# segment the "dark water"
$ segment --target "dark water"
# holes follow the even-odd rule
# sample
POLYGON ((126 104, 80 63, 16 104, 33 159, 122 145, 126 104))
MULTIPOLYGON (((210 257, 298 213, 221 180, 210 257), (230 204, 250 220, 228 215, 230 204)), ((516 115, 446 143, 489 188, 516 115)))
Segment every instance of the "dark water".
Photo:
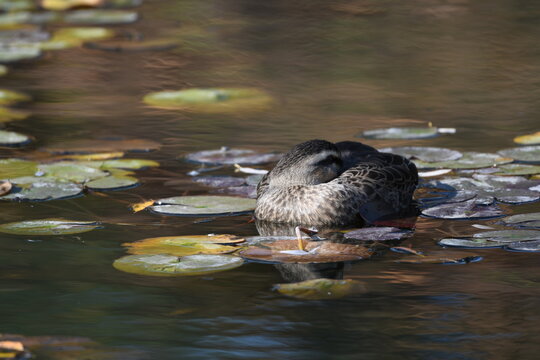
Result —
MULTIPOLYGON (((66 140, 111 136, 143 138, 162 142, 162 150, 138 156, 160 161, 161 168, 140 173, 144 185, 131 190, 42 203, 0 203, 1 222, 51 217, 98 220, 133 225, 106 225, 104 229, 75 236, 46 238, 0 235, 0 332, 34 335, 67 335, 88 337, 111 349, 87 358, 214 359, 537 359, 540 346, 537 339, 540 328, 540 290, 539 255, 493 250, 469 251, 485 257, 481 262, 462 266, 394 263, 400 254, 388 253, 377 259, 345 266, 344 277, 366 281, 368 293, 330 301, 292 300, 271 291, 273 284, 285 281, 274 266, 252 263, 212 276, 165 279, 124 274, 112 268, 111 263, 125 253, 121 243, 147 237, 188 234, 226 233, 256 235, 248 216, 222 218, 196 225, 193 218, 163 217, 145 212, 131 214, 126 205, 143 199, 207 192, 204 187, 191 184, 185 175, 193 166, 174 159, 182 153, 228 145, 280 152, 308 138, 323 138, 333 141, 348 140, 364 128, 427 124, 458 128, 457 135, 417 141, 368 141, 375 147, 410 144, 490 152, 513 146, 512 137, 538 131, 540 112, 540 3, 533 1, 418 0, 405 2, 249 1, 202 1, 148 0, 138 10, 143 18, 137 23, 117 28, 142 32, 147 38, 173 35, 183 40, 181 48, 164 52, 112 53, 80 48, 53 52, 35 62, 18 65, 1 81, 2 87, 27 92, 36 100, 27 106, 34 114, 30 119, 9 124, 10 129, 33 135, 37 141, 22 152, 0 148, 0 157, 9 157, 66 140), (153 109, 143 105, 140 98, 150 91, 189 87, 252 86, 268 90, 280 103, 269 112, 245 115, 203 115, 153 109)), ((412 243, 415 249, 446 254, 435 242, 446 234, 467 235, 476 231, 470 224, 491 222, 443 221, 420 218, 412 243)), ((510 213, 540 211, 538 203, 505 208, 510 213)))

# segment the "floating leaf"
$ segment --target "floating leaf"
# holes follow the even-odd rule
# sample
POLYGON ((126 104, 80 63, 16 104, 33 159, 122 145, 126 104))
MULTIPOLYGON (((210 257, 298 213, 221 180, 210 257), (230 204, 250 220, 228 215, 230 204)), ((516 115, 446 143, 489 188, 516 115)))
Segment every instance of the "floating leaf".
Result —
POLYGON ((39 171, 48 177, 52 177, 56 179, 65 180, 80 183, 104 177, 108 175, 108 173, 90 166, 88 166, 71 161, 63 161, 49 164, 42 164, 38 166, 39 171))
POLYGON ((499 230, 495 231, 490 231, 473 234, 473 238, 478 239, 487 239, 491 241, 502 242, 512 242, 521 241, 536 240, 540 240, 540 231, 534 230, 499 230))
POLYGON ((447 174, 451 172, 453 170, 451 169, 438 169, 440 170, 426 171, 422 172, 418 172, 418 175, 421 177, 435 177, 447 174))
POLYGON ((440 162, 457 160, 463 156, 461 152, 445 148, 433 147, 421 147, 408 146, 404 147, 397 147, 383 148, 379 150, 382 152, 387 152, 392 153, 403 156, 410 159, 417 159, 422 161, 431 162, 439 161, 440 162))
POLYGON ((190 89, 175 91, 168 91, 154 92, 144 96, 143 101, 147 104, 156 107, 207 113, 235 113, 243 111, 259 111, 269 109, 274 100, 267 94, 259 89, 251 88, 214 88, 212 89, 190 89))
POLYGON ((121 176, 111 175, 92 180, 85 183, 85 187, 94 190, 114 190, 126 188, 135 186, 139 183, 138 179, 133 177, 127 176, 121 176))
POLYGON ((315 300, 332 299, 336 299, 355 294, 367 292, 366 291, 365 285, 361 282, 352 279, 340 280, 321 278, 294 283, 280 284, 274 285, 274 289, 280 293, 287 296, 302 299, 315 300))
POLYGON ((173 49, 179 46, 180 42, 175 39, 159 39, 155 40, 129 41, 114 40, 101 42, 89 42, 85 44, 86 48, 106 51, 115 52, 128 52, 151 51, 163 51, 173 49))
POLYGON ((138 20, 138 16, 137 12, 122 10, 80 10, 68 12, 64 17, 64 22, 72 24, 101 25, 108 25, 132 23, 138 20))
POLYGON ((140 203, 134 204, 130 206, 130 207, 134 213, 135 211, 135 213, 143 210, 153 205, 155 201, 153 200, 148 200, 150 201, 145 201, 140 203))
POLYGON ((234 195, 255 199, 257 196, 257 191, 255 186, 251 186, 244 185, 240 186, 233 186, 229 187, 221 188, 214 192, 218 193, 234 195))
POLYGON ((4 233, 20 235, 32 235, 36 236, 77 234, 87 232, 102 227, 99 223, 91 221, 78 221, 50 218, 48 219, 34 220, 1 224, 0 227, 0 232, 4 233))
POLYGON ((532 241, 518 242, 507 244, 505 247, 506 249, 515 251, 536 252, 540 252, 540 240, 535 240, 537 241, 532 241))
POLYGON ((213 165, 218 165, 225 164, 229 165, 240 164, 251 165, 262 164, 277 161, 282 157, 282 154, 271 153, 259 154, 252 150, 244 149, 232 149, 225 147, 218 150, 209 150, 197 152, 186 155, 186 160, 198 163, 213 165))
POLYGON ((492 174, 495 175, 532 175, 540 173, 540 165, 513 164, 507 164, 498 167, 498 171, 492 174))
POLYGON ((439 135, 438 128, 436 127, 393 127, 395 128, 390 128, 367 130, 355 136, 359 137, 363 137, 373 139, 420 139, 431 138, 439 135))
POLYGON ((528 146, 506 149, 498 151, 498 155, 499 154, 506 157, 510 157, 516 160, 525 162, 540 163, 540 145, 536 146, 528 146))
POLYGON ((31 97, 27 95, 20 92, 2 89, 0 89, 0 105, 9 105, 21 102, 30 101, 31 97))
POLYGON ((82 193, 82 187, 74 183, 61 181, 50 178, 40 177, 22 177, 11 179, 11 182, 16 185, 22 187, 22 189, 12 189, 11 193, 5 196, 0 197, 0 200, 37 201, 58 200, 77 196, 82 193))
POLYGON ((447 250, 442 254, 431 254, 421 257, 405 258, 394 261, 399 263, 422 264, 442 264, 449 265, 447 264, 460 265, 467 264, 482 261, 483 257, 475 255, 464 256, 464 254, 451 252, 449 254, 447 250))
POLYGON ((191 236, 177 236, 150 238, 135 242, 121 244, 128 248, 128 254, 165 254, 179 256, 183 256, 199 254, 221 254, 235 252, 238 248, 233 246, 223 245, 221 244, 232 244, 244 241, 244 239, 231 235, 193 235, 191 236))
POLYGON ((414 232, 407 230, 402 230, 398 228, 392 227, 367 227, 347 232, 344 234, 345 238, 349 239, 369 241, 397 240, 412 236, 414 232))
POLYGON ((12 12, 26 10, 34 10, 36 6, 33 0, 0 0, 0 10, 3 11, 8 12, 12 12))
POLYGON ((31 141, 29 137, 23 134, 8 131, 0 130, 0 146, 18 146, 23 145, 31 141))
POLYGON ((153 141, 138 139, 123 139, 115 140, 93 139, 79 139, 81 140, 68 141, 45 149, 47 152, 63 154, 106 152, 127 151, 149 151, 158 149, 160 147, 159 143, 153 141))
POLYGON ((512 225, 527 228, 536 228, 540 229, 540 212, 535 212, 537 213, 520 214, 507 217, 501 220, 505 225, 512 225))
POLYGON ((254 245, 238 253, 243 257, 252 260, 265 262, 278 263, 321 263, 351 261, 365 259, 370 257, 372 253, 367 247, 353 244, 343 244, 326 241, 312 241, 302 240, 305 251, 298 250, 298 241, 296 238, 280 237, 262 237, 259 239, 256 237, 252 237, 249 242, 254 245))
POLYGON ((36 162, 18 159, 0 159, 0 179, 5 179, 21 177, 34 175, 38 168, 37 167, 38 164, 36 162))
POLYGON ((464 152, 462 157, 454 161, 442 161, 430 162, 418 160, 413 160, 416 166, 421 169, 428 168, 437 168, 460 169, 473 169, 489 167, 509 163, 514 160, 511 158, 504 158, 496 154, 472 152, 464 152))
POLYGON ((49 10, 60 11, 78 7, 96 7, 103 4, 104 0, 41 0, 40 3, 42 8, 49 10))
POLYGON ((162 276, 174 276, 203 275, 221 271, 229 270, 240 266, 244 263, 243 259, 235 256, 227 255, 191 255, 180 258, 176 256, 168 255, 146 255, 128 255, 116 260, 112 265, 118 270, 141 275, 162 276))
POLYGON ((114 31, 106 28, 96 27, 77 27, 75 28, 63 28, 56 31, 50 40, 41 43, 39 47, 43 50, 51 50, 64 49, 72 47, 81 46, 85 41, 106 39, 115 35, 114 31))
MULTIPOLYGON (((66 159, 85 161, 89 161, 106 160, 123 157, 125 153, 121 152, 111 152, 107 153, 97 153, 91 154, 69 155, 61 155, 56 158, 60 159, 66 159)), ((99 166, 103 165, 102 164, 101 162, 99 166)))
MULTIPOLYGON (((3 65, 0 64, 0 76, 2 76, 6 75, 9 71, 7 66, 3 65)), ((1 50, 1 46, 0 48, 1 50)))
POLYGON ((240 172, 248 174, 263 175, 267 174, 269 172, 268 170, 251 168, 249 167, 243 167, 238 164, 235 163, 234 165, 235 169, 235 172, 240 172))
POLYGON ((38 28, 19 28, 21 29, 5 30, 0 32, 0 44, 4 45, 15 44, 34 44, 42 42, 47 40, 50 36, 48 32, 43 31, 38 28))
POLYGON ((480 239, 482 238, 474 239, 452 238, 441 239, 438 243, 442 246, 454 247, 465 248, 500 248, 506 244, 503 242, 491 241, 488 239, 480 239))
POLYGON ((236 215, 246 213, 255 209, 256 200, 237 197, 223 196, 204 196, 181 196, 162 199, 156 201, 156 205, 152 206, 151 210, 160 214, 197 216, 208 215, 236 215))
POLYGON ((4 107, 0 106, 0 123, 3 123, 18 120, 23 120, 29 117, 30 113, 25 111, 17 110, 4 107))
POLYGON ((37 44, 2 44, 0 47, 0 63, 11 63, 20 61, 25 60, 34 59, 38 57, 42 54, 41 50, 37 44))
POLYGON ((480 204, 473 200, 456 203, 443 204, 426 209, 422 211, 422 215, 429 217, 448 219, 466 219, 479 218, 486 219, 499 217, 503 215, 502 210, 496 205, 490 205, 480 204))
POLYGON ((514 138, 514 142, 524 145, 533 145, 540 144, 540 132, 535 132, 537 133, 519 136, 514 138))
POLYGON ((212 187, 223 187, 240 186, 245 183, 245 179, 236 177, 228 176, 205 176, 201 177, 193 177, 193 181, 212 187))
POLYGON ((0 180, 0 196, 6 195, 7 194, 11 191, 12 185, 9 181, 4 180, 0 180))

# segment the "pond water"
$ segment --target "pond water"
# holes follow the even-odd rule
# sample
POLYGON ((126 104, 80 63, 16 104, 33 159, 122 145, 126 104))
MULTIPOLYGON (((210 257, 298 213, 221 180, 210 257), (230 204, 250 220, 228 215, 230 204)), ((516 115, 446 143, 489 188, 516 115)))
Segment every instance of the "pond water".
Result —
MULTIPOLYGON (((287 298, 272 290, 273 284, 285 282, 278 268, 253 261, 233 270, 202 276, 167 278, 134 275, 114 270, 112 262, 126 253, 121 243, 157 236, 220 233, 248 236, 258 234, 250 215, 214 218, 163 216, 144 211, 133 214, 127 205, 149 199, 209 193, 206 187, 192 183, 187 173, 197 167, 176 158, 190 152, 227 146, 282 152, 299 142, 316 137, 334 141, 351 140, 361 130, 398 126, 433 125, 458 128, 457 134, 422 140, 365 140, 374 147, 413 145, 450 147, 457 150, 492 152, 514 146, 513 137, 538 131, 540 84, 540 2, 500 0, 480 3, 466 0, 362 1, 204 1, 148 0, 135 10, 142 16, 137 23, 110 27, 128 34, 142 34, 147 39, 169 37, 180 39, 180 47, 167 51, 110 52, 80 47, 47 53, 35 61, 16 64, 0 81, 1 87, 28 93, 35 100, 19 106, 32 112, 30 119, 8 123, 5 128, 33 136, 36 141, 22 148, 0 148, 0 158, 16 157, 69 140, 124 137, 153 140, 163 144, 159 150, 134 156, 159 161, 160 167, 136 172, 143 185, 135 188, 47 202, 0 202, 0 219, 5 222, 54 217, 105 222, 104 228, 83 234, 52 237, 0 234, 0 333, 88 337, 101 345, 100 350, 86 355, 88 359, 474 359, 538 358, 540 321, 540 255, 492 249, 462 251, 484 257, 482 261, 465 265, 409 264, 394 262, 404 255, 388 252, 381 257, 343 266, 343 277, 364 281, 367 292, 337 300, 312 301, 287 298), (271 110, 254 113, 205 114, 152 108, 141 103, 144 95, 153 91, 194 87, 247 87, 263 88, 277 100, 271 110)), ((420 250, 447 256, 437 242, 441 237, 468 235, 478 231, 471 224, 492 225, 495 221, 452 221, 419 217, 414 237, 405 242, 420 250)), ((502 207, 509 214, 540 211, 538 203, 502 207)), ((39 358, 61 359, 69 356, 52 353, 39 358)), ((219 174, 235 175, 230 168, 219 174)))

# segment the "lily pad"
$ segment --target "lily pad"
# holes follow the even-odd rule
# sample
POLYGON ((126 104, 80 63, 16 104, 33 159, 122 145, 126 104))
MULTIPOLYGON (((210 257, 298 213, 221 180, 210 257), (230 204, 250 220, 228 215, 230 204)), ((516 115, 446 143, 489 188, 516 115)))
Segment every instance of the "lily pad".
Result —
POLYGON ((524 241, 533 240, 540 240, 540 231, 534 230, 499 230, 495 231, 490 231, 473 234, 473 238, 478 239, 489 239, 490 241, 503 242, 507 243, 508 242, 524 241))
POLYGON ((241 186, 232 186, 223 188, 219 188, 216 192, 217 193, 235 195, 248 198, 255 199, 257 196, 257 191, 256 186, 253 186, 243 185, 241 186))
POLYGON ((169 109, 176 109, 196 112, 209 113, 235 113, 245 111, 259 111, 269 109, 274 100, 266 93, 258 89, 252 88, 221 88, 199 89, 198 88, 175 91, 163 91, 150 93, 143 98, 143 102, 151 106, 169 109))
POLYGON ((32 0, 0 0, 0 10, 3 11, 8 12, 12 12, 26 10, 33 10, 37 7, 36 6, 35 2, 32 0))
POLYGON ((488 239, 480 238, 476 239, 450 238, 444 238, 437 243, 442 246, 454 247, 463 248, 500 248, 506 244, 503 242, 492 241, 488 239))
POLYGON ((110 174, 95 168, 70 161, 63 161, 49 164, 42 164, 38 166, 39 172, 43 173, 46 176, 61 180, 65 180, 79 183, 83 183, 92 180, 104 177, 110 174))
POLYGON ((475 199, 458 203, 442 204, 423 210, 422 215, 429 217, 445 219, 487 219, 499 217, 504 214, 500 208, 496 205, 487 205, 476 202, 475 199))
POLYGON ((540 163, 540 145, 535 146, 528 146, 506 149, 498 151, 498 155, 499 154, 505 157, 510 157, 523 162, 540 163))
POLYGON ((540 173, 540 165, 513 164, 507 164, 498 167, 498 171, 492 174, 495 175, 532 175, 540 173))
POLYGON ((20 28, 22 29, 5 30, 0 32, 0 44, 4 45, 15 44, 36 44, 47 40, 50 36, 50 34, 38 28, 20 28))
POLYGON ((200 177, 192 177, 193 181, 208 186, 213 187, 217 187, 221 188, 223 187, 240 186, 245 183, 245 179, 236 177, 228 176, 202 176, 200 177))
POLYGON ((535 212, 537 213, 520 214, 507 217, 501 220, 502 223, 506 225, 511 225, 526 228, 533 228, 540 229, 540 212, 535 212))
POLYGON ((378 241, 393 240, 397 240, 412 236, 413 232, 409 230, 402 230, 398 228, 392 227, 370 227, 366 228, 363 228, 351 231, 344 234, 345 238, 349 239, 369 241, 378 241))
POLYGON ((85 41, 106 39, 115 35, 114 31, 106 28, 96 27, 77 27, 75 28, 63 28, 56 31, 50 40, 41 43, 39 47, 43 50, 51 50, 64 49, 72 47, 81 46, 85 41))
POLYGON ((232 235, 194 235, 192 236, 180 236, 166 237, 150 238, 135 242, 121 244, 128 248, 128 254, 165 254, 177 256, 183 256, 199 254, 222 254, 235 252, 238 248, 234 246, 224 245, 222 243, 233 244, 245 240, 232 235))
POLYGON ((84 45, 86 48, 106 51, 115 52, 129 52, 152 51, 163 51, 173 49, 179 46, 180 42, 175 39, 157 39, 155 40, 133 41, 123 40, 112 40, 101 42, 89 42, 84 45))
POLYGON ((244 262, 242 258, 229 255, 193 255, 180 258, 176 256, 159 254, 155 255, 146 254, 144 255, 128 255, 116 260, 112 265, 118 270, 141 275, 160 276, 176 276, 203 275, 232 269, 241 266, 244 262))
POLYGON ((506 164, 512 162, 513 158, 501 157, 500 155, 488 153, 468 152, 464 152, 462 157, 453 161, 439 161, 431 162, 419 160, 414 160, 415 165, 420 169, 431 168, 465 169, 475 169, 495 166, 496 165, 506 164))
POLYGON ((103 0, 40 0, 41 7, 47 10, 61 11, 66 10, 73 8, 80 7, 94 7, 102 5, 103 0))
POLYGON ((158 162, 152 160, 140 159, 113 159, 109 160, 100 161, 98 160, 82 162, 80 163, 82 164, 104 170, 121 169, 133 170, 137 170, 149 167, 155 167, 160 166, 158 162))
POLYGON ((324 263, 350 261, 365 259, 370 257, 372 253, 367 247, 360 245, 335 243, 327 241, 312 241, 302 240, 305 251, 298 250, 298 240, 295 238, 282 237, 277 239, 272 237, 264 237, 260 240, 256 237, 248 239, 252 245, 239 253, 239 255, 250 260, 273 263, 324 263))
POLYGON ((349 295, 362 293, 366 292, 365 285, 359 281, 350 279, 340 280, 321 278, 294 283, 280 284, 274 285, 274 289, 278 291, 281 294, 295 298, 313 300, 336 299, 344 297, 349 295))
POLYGON ((0 47, 0 63, 12 63, 24 60, 34 59, 40 57, 42 54, 41 50, 37 44, 2 44, 0 47))
POLYGON ((7 195, 0 197, 0 200, 33 201, 43 201, 64 199, 74 197, 80 195, 83 190, 80 185, 70 182, 60 181, 55 179, 42 177, 32 177, 28 176, 19 178, 9 179, 13 184, 17 185, 18 189, 14 189, 7 195))
POLYGON ((23 145, 31 141, 29 137, 25 135, 20 133, 1 130, 0 131, 0 146, 18 146, 23 145))
POLYGON ((514 138, 514 142, 524 145, 535 145, 540 144, 540 132, 535 132, 537 133, 519 136, 514 138))
POLYGON ((94 190, 113 190, 122 189, 135 186, 139 183, 138 179, 133 177, 127 176, 119 176, 111 175, 92 180, 85 183, 85 187, 94 190))
POLYGON ((0 89, 0 105, 9 105, 21 102, 30 101, 31 97, 27 95, 20 92, 3 89, 0 89))
POLYGON ((36 236, 55 235, 62 235, 75 234, 87 232, 101 227, 100 223, 92 221, 78 221, 50 218, 48 219, 34 220, 1 224, 0 227, 0 232, 4 233, 20 235, 32 235, 36 236))
POLYGON ((125 10, 107 10, 91 9, 89 10, 80 10, 68 12, 64 17, 64 22, 72 24, 99 25, 104 25, 125 24, 132 23, 138 20, 138 16, 137 12, 125 10))
POLYGON ((256 201, 252 199, 226 196, 204 196, 181 196, 162 199, 156 201, 156 205, 151 207, 152 211, 162 214, 173 215, 195 216, 210 215, 236 215, 251 212, 255 207, 256 201))
POLYGON ((17 110, 4 107, 0 106, 0 123, 3 123, 18 120, 23 120, 29 117, 30 113, 25 111, 17 110))
POLYGON ((6 75, 9 71, 7 66, 3 65, 0 64, 0 76, 2 76, 6 75))
POLYGON ((421 147, 408 146, 404 147, 395 147, 383 148, 379 150, 382 152, 387 152, 392 153, 403 156, 410 159, 416 159, 427 162, 434 162, 436 161, 441 162, 457 160, 463 156, 461 152, 445 148, 435 147, 421 147))
POLYGON ((18 159, 0 159, 0 179, 7 179, 34 175, 37 170, 38 163, 26 160, 18 159))
POLYGON ((220 165, 224 164, 231 165, 235 164, 254 165, 278 161, 282 156, 282 154, 270 153, 259 154, 252 150, 244 149, 233 149, 225 147, 218 150, 207 150, 189 154, 185 156, 186 160, 197 163, 212 165, 220 165))
POLYGON ((444 254, 430 254, 422 256, 416 256, 412 258, 410 257, 396 260, 396 262, 402 263, 417 264, 428 264, 461 265, 478 262, 484 259, 483 257, 475 255, 470 255, 466 256, 463 254, 448 253, 448 251, 444 249, 444 254))
POLYGON ((540 252, 540 240, 535 240, 537 241, 532 241, 518 242, 507 244, 505 247, 506 249, 515 251, 534 252, 540 252))
POLYGON ((438 128, 436 127, 395 127, 391 128, 387 128, 368 130, 364 131, 356 136, 361 137, 372 139, 422 139, 435 137, 439 135, 438 128))
POLYGON ((100 139, 80 139, 61 143, 44 149, 50 153, 67 154, 77 154, 103 152, 130 151, 135 151, 144 152, 158 149, 161 145, 154 141, 138 139, 120 139, 116 140, 100 139))

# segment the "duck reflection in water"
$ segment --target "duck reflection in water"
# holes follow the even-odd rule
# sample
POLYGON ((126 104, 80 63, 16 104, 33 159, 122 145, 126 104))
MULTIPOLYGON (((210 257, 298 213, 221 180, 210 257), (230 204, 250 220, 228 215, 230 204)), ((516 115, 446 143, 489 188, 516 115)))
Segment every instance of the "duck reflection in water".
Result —
MULTIPOLYGON (((258 230, 261 236, 295 236, 295 226, 316 227, 320 230, 325 230, 349 227, 359 227, 387 220, 418 215, 418 210, 412 197, 418 183, 418 174, 415 165, 407 159, 398 155, 380 152, 374 148, 358 142, 347 141, 334 143, 323 140, 311 140, 295 146, 283 156, 273 169, 262 178, 257 187, 257 202, 255 212, 258 230)), ((292 264, 280 269, 285 279, 297 281, 320 277, 342 278, 343 263, 320 265, 306 265, 292 264)))

